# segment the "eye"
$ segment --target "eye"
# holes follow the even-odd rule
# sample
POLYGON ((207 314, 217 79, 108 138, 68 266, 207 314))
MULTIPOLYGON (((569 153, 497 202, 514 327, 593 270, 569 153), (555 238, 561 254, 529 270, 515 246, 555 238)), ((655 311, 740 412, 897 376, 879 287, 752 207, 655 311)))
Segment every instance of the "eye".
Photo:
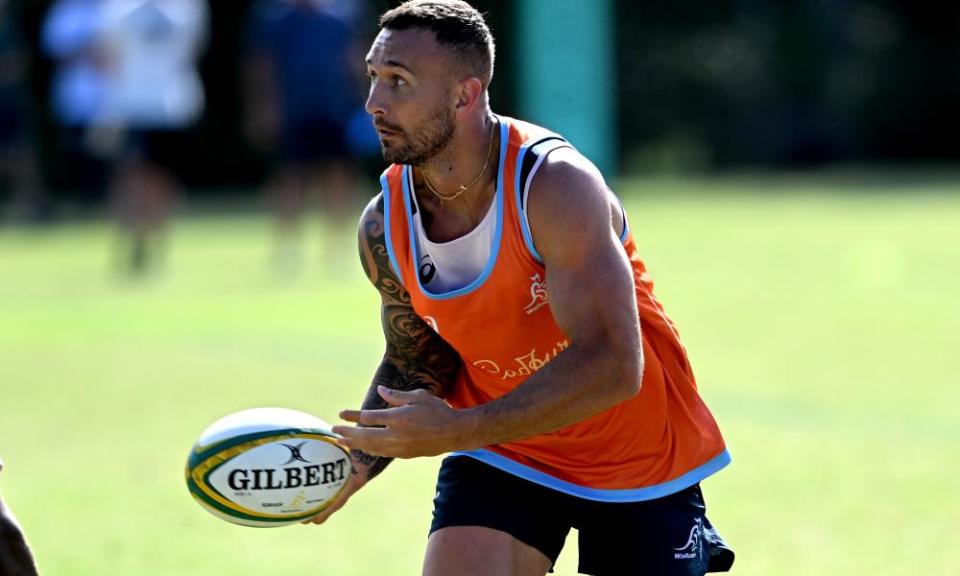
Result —
POLYGON ((399 87, 404 86, 408 84, 406 80, 403 78, 399 76, 394 76, 392 79, 392 84, 395 86, 399 87))

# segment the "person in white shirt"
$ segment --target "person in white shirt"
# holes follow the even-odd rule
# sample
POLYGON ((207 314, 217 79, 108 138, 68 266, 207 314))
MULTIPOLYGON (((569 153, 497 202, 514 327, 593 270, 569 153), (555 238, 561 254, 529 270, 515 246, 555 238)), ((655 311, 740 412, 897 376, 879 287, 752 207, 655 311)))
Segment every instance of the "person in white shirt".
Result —
POLYGON ((110 69, 103 106, 97 119, 98 124, 117 134, 122 134, 123 147, 114 184, 114 196, 123 231, 131 239, 125 261, 130 273, 144 272, 155 258, 177 189, 176 160, 187 145, 188 132, 201 118, 204 108, 204 90, 197 68, 208 34, 209 9, 205 0, 105 0, 102 9, 101 34, 110 69))

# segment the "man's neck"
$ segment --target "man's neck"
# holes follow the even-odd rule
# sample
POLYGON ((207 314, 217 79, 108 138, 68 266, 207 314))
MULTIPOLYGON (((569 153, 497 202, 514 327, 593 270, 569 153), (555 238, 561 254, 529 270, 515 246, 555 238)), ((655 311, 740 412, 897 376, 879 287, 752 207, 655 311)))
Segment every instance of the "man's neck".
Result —
POLYGON ((485 214, 495 190, 496 177, 499 167, 499 131, 495 129, 498 124, 496 119, 491 113, 458 129, 453 139, 446 149, 417 170, 415 182, 419 204, 429 215, 429 229, 431 238, 438 241, 448 240, 460 236, 473 229, 485 214), (464 191, 460 186, 469 186, 464 191))

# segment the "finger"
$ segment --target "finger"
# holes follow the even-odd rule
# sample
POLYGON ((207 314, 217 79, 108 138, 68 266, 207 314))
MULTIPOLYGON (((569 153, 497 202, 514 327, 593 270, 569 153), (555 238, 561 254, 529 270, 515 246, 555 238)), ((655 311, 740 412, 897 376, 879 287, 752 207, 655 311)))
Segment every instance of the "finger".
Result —
POLYGON ((377 390, 382 399, 390 406, 402 406, 408 403, 404 398, 404 392, 388 388, 384 386, 380 385, 377 390))
POLYGON ((386 428, 374 428, 337 425, 332 428, 333 432, 340 435, 348 442, 364 441, 371 440, 381 439, 391 436, 390 430, 386 428))
POLYGON ((400 406, 422 402, 431 395, 423 389, 408 391, 403 391, 391 389, 381 385, 377 387, 379 395, 389 404, 393 406, 400 406))
POLYGON ((387 409, 385 410, 347 410, 341 411, 339 415, 341 419, 358 424, 366 426, 388 426, 393 422, 394 418, 391 410, 387 409))
POLYGON ((390 429, 384 428, 364 428, 349 426, 334 426, 332 431, 342 437, 341 444, 343 444, 350 450, 357 449, 372 455, 383 455, 381 451, 391 435, 390 429))

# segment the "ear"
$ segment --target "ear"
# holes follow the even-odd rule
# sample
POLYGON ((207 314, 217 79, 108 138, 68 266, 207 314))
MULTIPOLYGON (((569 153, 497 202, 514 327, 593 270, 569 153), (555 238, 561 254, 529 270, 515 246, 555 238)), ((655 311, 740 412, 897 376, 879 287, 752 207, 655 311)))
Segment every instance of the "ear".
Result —
POLYGON ((484 92, 483 84, 478 77, 469 77, 459 82, 458 87, 456 109, 458 113, 471 111, 480 102, 484 92))

